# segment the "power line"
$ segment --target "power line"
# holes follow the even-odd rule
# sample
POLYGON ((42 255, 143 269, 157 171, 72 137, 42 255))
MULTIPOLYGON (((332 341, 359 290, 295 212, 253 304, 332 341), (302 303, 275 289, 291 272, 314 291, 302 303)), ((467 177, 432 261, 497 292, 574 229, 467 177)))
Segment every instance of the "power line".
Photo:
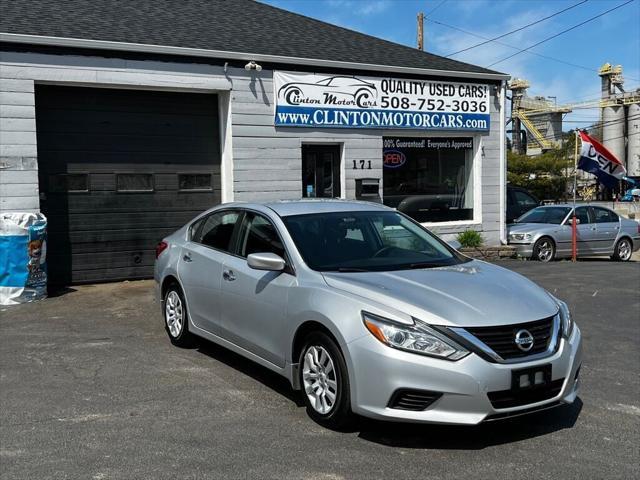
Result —
POLYGON ((448 0, 441 0, 441 2, 428 13, 425 16, 425 18, 430 16, 439 8, 448 0))
POLYGON ((628 4, 633 2, 635 0, 627 0, 626 2, 619 5, 586 20, 580 23, 566 29, 542 40, 530 46, 504 58, 488 65, 487 68, 496 65, 516 56, 523 52, 535 47, 552 39, 556 38, 561 35, 603 16, 628 4))
MULTIPOLYGON (((526 53, 550 60, 570 66, 582 69, 591 72, 598 72, 598 70, 593 68, 581 65, 575 64, 570 62, 546 55, 535 52, 530 51, 526 51, 526 53)), ((429 19, 425 19, 429 22, 437 24, 466 34, 472 36, 483 39, 488 40, 488 37, 483 36, 458 27, 451 25, 435 20, 429 19)), ((497 41, 492 42, 516 50, 520 48, 503 42, 497 41)))
POLYGON ((589 0, 583 0, 579 2, 545 17, 508 32, 498 36, 486 40, 482 42, 444 56, 446 57, 450 57, 458 54, 478 47, 505 37, 512 34, 523 30, 537 24, 556 16, 574 8, 587 2, 589 0))

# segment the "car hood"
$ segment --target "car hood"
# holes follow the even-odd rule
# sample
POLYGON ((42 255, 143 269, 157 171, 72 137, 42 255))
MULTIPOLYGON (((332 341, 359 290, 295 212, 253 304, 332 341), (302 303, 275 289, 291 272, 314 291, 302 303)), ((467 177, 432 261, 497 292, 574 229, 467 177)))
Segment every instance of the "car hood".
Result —
POLYGON ((535 231, 538 231, 549 228, 558 227, 561 225, 548 224, 540 223, 517 223, 515 224, 510 224, 507 229, 509 234, 512 233, 527 233, 535 231))
POLYGON ((432 324, 467 327, 504 325, 538 320, 554 315, 558 310, 556 303, 546 291, 524 277, 508 270, 485 262, 475 260, 460 265, 427 269, 403 270, 386 272, 322 273, 329 286, 369 300, 377 306, 382 305, 432 324))

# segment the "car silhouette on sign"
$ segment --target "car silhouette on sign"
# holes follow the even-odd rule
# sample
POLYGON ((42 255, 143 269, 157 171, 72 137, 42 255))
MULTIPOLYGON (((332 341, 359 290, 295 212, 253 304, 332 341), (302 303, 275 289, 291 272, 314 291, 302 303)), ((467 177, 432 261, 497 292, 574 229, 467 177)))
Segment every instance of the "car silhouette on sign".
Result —
POLYGON ((289 105, 310 104, 323 104, 352 105, 364 108, 374 106, 377 96, 377 90, 374 84, 352 76, 333 76, 317 82, 293 82, 283 85, 278 92, 278 97, 284 99, 289 105))

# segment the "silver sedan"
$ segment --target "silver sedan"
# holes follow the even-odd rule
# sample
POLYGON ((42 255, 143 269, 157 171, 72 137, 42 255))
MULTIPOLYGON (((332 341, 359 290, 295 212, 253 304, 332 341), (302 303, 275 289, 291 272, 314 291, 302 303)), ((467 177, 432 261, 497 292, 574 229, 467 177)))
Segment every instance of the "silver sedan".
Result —
POLYGON ((523 277, 500 267, 465 257, 416 222, 390 208, 370 203, 311 200, 307 201, 222 205, 200 215, 158 245, 155 274, 165 325, 170 341, 178 346, 190 345, 196 336, 208 339, 286 377, 295 390, 300 390, 310 416, 319 423, 334 428, 344 427, 357 414, 381 419, 456 424, 473 424, 532 412, 575 401, 582 355, 580 332, 565 303, 523 277))
MULTIPOLYGON (((518 255, 548 263, 556 258, 566 258, 572 256, 572 233, 573 205, 548 205, 538 207, 524 214, 508 227, 508 243, 516 248, 518 255)), ((601 206, 581 205, 576 207, 577 256, 605 255, 619 261, 627 261, 631 259, 632 253, 640 248, 640 223, 620 216, 610 209, 601 206)))

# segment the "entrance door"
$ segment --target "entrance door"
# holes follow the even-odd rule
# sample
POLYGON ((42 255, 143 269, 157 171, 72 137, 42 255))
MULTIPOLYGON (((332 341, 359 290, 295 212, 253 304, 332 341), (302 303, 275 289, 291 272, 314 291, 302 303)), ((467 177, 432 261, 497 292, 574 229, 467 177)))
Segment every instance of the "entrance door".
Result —
POLYGON ((333 198, 340 197, 341 193, 340 188, 340 145, 302 145, 302 194, 303 198, 333 198))

